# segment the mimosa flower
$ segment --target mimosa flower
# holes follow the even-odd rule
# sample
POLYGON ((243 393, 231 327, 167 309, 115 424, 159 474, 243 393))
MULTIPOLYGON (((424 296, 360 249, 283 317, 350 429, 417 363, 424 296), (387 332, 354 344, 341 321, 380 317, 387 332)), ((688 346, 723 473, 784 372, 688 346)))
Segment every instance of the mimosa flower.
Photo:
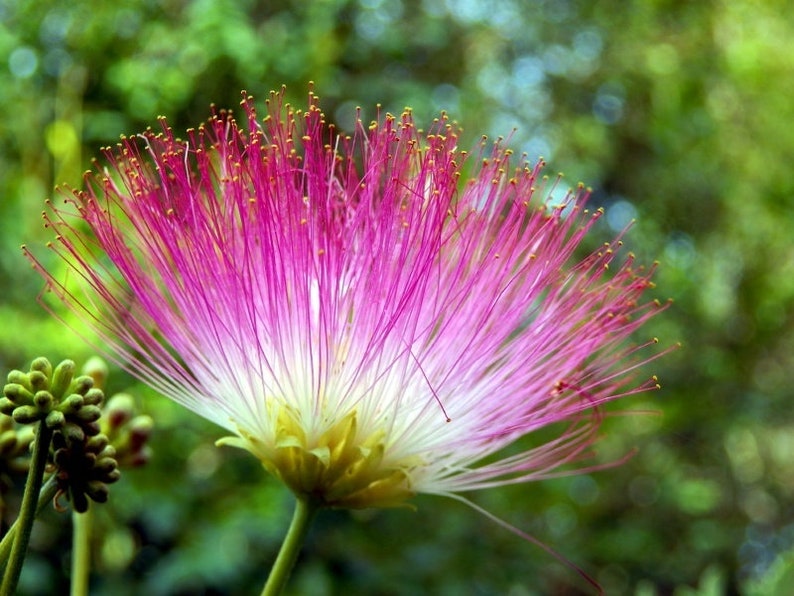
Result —
POLYGON ((580 187, 555 203, 540 170, 498 143, 485 142, 472 156, 458 148, 458 130, 443 114, 425 133, 416 127, 410 111, 366 124, 360 120, 350 137, 339 133, 326 121, 313 94, 305 111, 283 105, 283 94, 273 93, 264 120, 258 120, 250 97, 244 98, 241 122, 223 111, 179 140, 163 119, 161 133, 148 131, 104 151, 107 164, 86 175, 86 187, 44 216, 57 235, 51 246, 65 260, 71 273, 62 280, 31 257, 55 294, 97 331, 104 352, 156 390, 231 432, 221 443, 246 449, 300 498, 324 506, 352 508, 398 506, 417 493, 448 495, 555 476, 589 456, 607 402, 658 387, 654 378, 636 378, 637 367, 650 359, 629 337, 661 307, 646 296, 653 268, 637 268, 631 255, 619 258, 620 238, 580 259, 581 242, 602 213, 585 209, 587 191, 580 187), (552 440, 533 444, 532 434, 549 426, 560 429, 552 440), (499 452, 519 441, 507 455, 499 452))

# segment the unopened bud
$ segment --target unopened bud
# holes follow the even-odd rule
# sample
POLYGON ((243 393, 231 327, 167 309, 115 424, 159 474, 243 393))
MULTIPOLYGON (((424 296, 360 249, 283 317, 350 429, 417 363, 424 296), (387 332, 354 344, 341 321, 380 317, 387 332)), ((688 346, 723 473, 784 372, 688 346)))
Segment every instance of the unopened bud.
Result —
POLYGON ((52 376, 51 389, 51 393, 59 400, 63 398, 68 392, 74 376, 76 365, 72 360, 63 360, 56 368, 52 376))
MULTIPOLYGON (((71 499, 73 510, 79 513, 85 513, 88 509, 89 503, 85 493, 74 491, 69 492, 71 499)), ((107 500, 107 497, 104 499, 107 500)))
POLYGON ((105 406, 105 412, 110 430, 114 430, 122 426, 133 418, 135 411, 135 403, 133 397, 128 394, 123 393, 119 393, 112 396, 105 406))
POLYGON ((40 420, 41 416, 39 409, 34 406, 18 406, 13 411, 12 415, 15 421, 21 424, 29 424, 40 420))
POLYGON ((79 421, 88 423, 97 421, 101 416, 101 411, 99 407, 94 405, 85 405, 76 413, 76 417, 79 421))
POLYGON ((7 380, 9 384, 17 384, 21 385, 30 391, 31 389, 30 380, 28 374, 18 370, 12 370, 8 375, 7 380))
POLYGON ((130 441, 130 446, 133 451, 140 449, 148 440, 154 427, 154 421, 149 415, 142 415, 134 418, 129 425, 130 441))
POLYGON ((13 452, 18 442, 16 432, 13 430, 9 430, 0 434, 0 455, 4 455, 9 454, 13 452))
POLYGON ((52 366, 47 358, 43 357, 39 357, 34 359, 30 366, 31 373, 36 372, 42 373, 47 378, 52 377, 52 366))
POLYGON ((98 460, 97 461, 94 467, 95 472, 97 476, 103 478, 111 474, 118 466, 118 464, 116 460, 110 457, 105 457, 98 460))
POLYGON ((91 388, 83 394, 86 404, 95 405, 100 405, 104 399, 104 394, 102 390, 97 388, 91 388))
POLYGON ((107 436, 103 434, 99 434, 92 437, 87 441, 86 445, 86 449, 95 452, 100 453, 108 446, 109 442, 107 436))
POLYGON ((17 406, 10 400, 6 397, 2 397, 4 398, 0 398, 0 412, 8 416, 12 416, 14 410, 17 406))
POLYGON ((22 384, 14 383, 5 384, 3 392, 5 396, 16 405, 31 405, 33 402, 34 394, 24 386, 22 384))
POLYGON ((106 362, 101 357, 93 356, 83 365, 82 374, 89 376, 92 378, 94 386, 100 389, 104 389, 109 373, 109 368, 106 362))
POLYGON ((49 390, 50 382, 50 378, 40 371, 31 371, 28 375, 30 381, 31 391, 49 390))
POLYGON ((58 410, 51 410, 47 415, 45 419, 45 423, 48 428, 54 429, 59 428, 64 424, 66 419, 64 414, 58 410))
POLYGON ((54 400, 53 395, 49 391, 41 390, 34 395, 33 401, 36 407, 43 413, 47 413, 52 409, 54 400))
POLYGON ((64 399, 59 406, 58 409, 66 415, 74 415, 84 406, 84 396, 74 393, 64 399))
POLYGON ((70 444, 83 442, 85 439, 86 433, 81 426, 71 422, 67 422, 61 429, 61 432, 66 442, 70 444))
POLYGON ((76 378, 71 388, 74 393, 78 393, 84 396, 93 388, 94 380, 89 376, 86 375, 76 378))
POLYGON ((91 499, 99 503, 103 503, 108 500, 109 490, 103 481, 89 481, 86 486, 86 492, 91 499))

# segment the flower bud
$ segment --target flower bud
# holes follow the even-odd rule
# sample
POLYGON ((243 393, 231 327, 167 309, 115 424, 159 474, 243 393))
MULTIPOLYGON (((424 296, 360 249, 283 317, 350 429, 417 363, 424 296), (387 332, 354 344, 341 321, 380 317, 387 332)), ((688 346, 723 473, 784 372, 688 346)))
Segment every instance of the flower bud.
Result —
POLYGON ((91 377, 93 381, 93 386, 102 389, 105 387, 109 373, 109 368, 106 362, 100 357, 95 356, 90 358, 83 367, 82 374, 91 377))
POLYGON ((134 418, 129 425, 129 429, 130 437, 129 442, 131 450, 136 451, 143 447, 151 435, 154 425, 153 419, 147 415, 142 415, 134 418))
POLYGON ((59 406, 58 409, 66 415, 74 415, 84 406, 84 396, 74 393, 64 399, 59 406))
POLYGON ((19 406, 14 409, 12 416, 15 421, 21 424, 28 424, 33 423, 41 419, 42 415, 39 409, 34 406, 29 406, 19 406))
POLYGON ((108 446, 109 442, 108 437, 102 433, 97 435, 89 438, 86 444, 86 450, 95 452, 100 453, 108 446))
POLYGON ((80 394, 84 396, 93 388, 93 379, 89 376, 86 375, 76 378, 71 388, 74 393, 80 394))
POLYGON ((122 426, 133 418, 135 411, 135 403, 133 397, 125 393, 119 393, 112 396, 105 406, 105 413, 109 429, 112 431, 122 426))
POLYGON ((50 385, 49 377, 40 371, 36 371, 32 370, 28 375, 30 382, 31 390, 33 391, 48 390, 50 385))
POLYGON ((2 397, 4 398, 0 398, 0 413, 4 414, 7 416, 12 416, 14 410, 17 406, 10 400, 6 397, 2 397))
POLYGON ((17 435, 14 430, 9 430, 0 434, 0 456, 5 456, 13 453, 18 442, 17 435))
POLYGON ((18 384, 24 386, 29 392, 31 389, 30 380, 28 374, 18 370, 12 370, 8 375, 7 380, 9 384, 18 384))
POLYGON ((52 376, 51 393, 59 400, 63 398, 68 392, 74 376, 76 366, 72 360, 63 360, 56 368, 52 376))
POLYGON ((54 401, 53 395, 49 391, 43 390, 39 390, 34 396, 33 401, 36 407, 43 413, 47 413, 52 409, 54 401))
POLYGON ((64 468, 68 466, 70 458, 69 456, 69 452, 66 448, 62 448, 56 450, 53 455, 53 461, 56 466, 60 468, 64 468))
POLYGON ((85 403, 92 405, 99 405, 103 402, 104 398, 104 394, 102 390, 97 388, 89 388, 84 394, 85 403))
POLYGON ((48 428, 55 429, 60 428, 66 422, 66 418, 62 412, 58 410, 51 410, 47 415, 45 419, 45 423, 48 428))
POLYGON ((48 359, 44 357, 38 357, 32 361, 30 369, 32 374, 34 372, 39 372, 43 374, 46 379, 52 376, 52 367, 48 359))
POLYGON ((104 458, 98 459, 94 467, 94 472, 98 478, 104 478, 111 474, 114 470, 118 468, 118 464, 116 460, 110 457, 102 457, 104 458))
POLYGON ((87 436, 95 436, 101 433, 101 428, 98 421, 92 422, 81 422, 80 424, 82 428, 87 436))
POLYGON ((82 427, 72 422, 68 422, 61 427, 61 432, 65 441, 70 444, 77 443, 82 443, 85 439, 86 433, 82 427))
POLYGON ((100 418, 102 413, 99 407, 94 405, 85 405, 76 413, 75 418, 81 422, 91 423, 96 421, 100 418))
POLYGON ((17 405, 31 405, 33 402, 34 394, 24 386, 18 383, 10 383, 4 386, 4 396, 17 405))
POLYGON ((105 483, 98 480, 87 482, 86 488, 86 492, 90 498, 96 502, 103 503, 108 500, 109 490, 105 483))
POLYGON ((87 499, 86 494, 78 491, 74 491, 70 490, 69 494, 72 504, 74 511, 81 513, 85 513, 88 509, 89 504, 87 499))

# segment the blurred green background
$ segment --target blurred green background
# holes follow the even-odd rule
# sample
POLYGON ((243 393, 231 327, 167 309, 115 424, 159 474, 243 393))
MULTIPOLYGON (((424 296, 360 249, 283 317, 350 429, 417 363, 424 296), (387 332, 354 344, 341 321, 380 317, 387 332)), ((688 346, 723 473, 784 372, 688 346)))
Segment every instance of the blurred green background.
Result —
MULTIPOLYGON (((82 342, 47 315, 35 299, 43 284, 21 255, 20 244, 39 246, 49 239, 39 220, 44 201, 59 182, 76 185, 100 147, 155 123, 164 114, 178 131, 204 121, 211 105, 236 108, 243 88, 263 101, 268 91, 287 84, 290 99, 302 106, 311 79, 329 119, 349 130, 356 105, 370 118, 378 102, 393 113, 410 104, 420 124, 445 109, 464 126, 464 141, 473 146, 481 135, 512 135, 513 148, 549 160, 551 175, 561 170, 570 186, 581 180, 593 188, 593 205, 608 209, 598 233, 606 239, 636 217, 627 245, 645 262, 660 260, 657 297, 676 301, 645 333, 684 347, 647 368, 663 382, 662 391, 621 404, 661 415, 617 417, 607 422, 598 456, 605 462, 638 447, 638 454, 620 469, 474 494, 474 501, 554 547, 595 577, 610 594, 785 594, 794 544, 794 420, 792 416, 794 261, 794 14, 786 1, 562 0, 316 0, 120 0, 105 2, 0 0, 0 284, 0 369, 25 368, 36 355, 84 361, 90 354, 82 342)), ((247 454, 213 447, 222 432, 114 371, 109 390, 131 390, 158 423, 152 463, 113 486, 110 505, 98 509, 93 594, 258 594, 291 513, 291 497, 247 454)), ((416 499, 417 510, 329 512, 320 516, 293 577, 294 594, 588 594, 575 572, 458 503, 427 497, 416 499)), ((51 511, 38 526, 23 580, 23 594, 52 594, 67 589, 70 518, 51 511)), ((10 492, 8 515, 13 517, 14 491, 10 492)))

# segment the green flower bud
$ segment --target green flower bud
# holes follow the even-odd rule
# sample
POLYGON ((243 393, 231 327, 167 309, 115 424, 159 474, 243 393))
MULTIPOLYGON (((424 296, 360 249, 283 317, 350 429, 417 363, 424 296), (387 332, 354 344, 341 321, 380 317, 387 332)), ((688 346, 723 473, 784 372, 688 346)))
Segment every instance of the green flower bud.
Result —
POLYGON ((96 461, 94 468, 94 475, 98 478, 105 478, 118 468, 118 464, 116 460, 110 457, 104 457, 96 461))
POLYGON ((40 390, 34 396, 33 400, 36 407, 43 413, 49 412, 52 408, 54 403, 54 399, 52 394, 48 391, 40 390))
POLYGON ((103 391, 97 388, 91 388, 82 395, 84 395, 85 403, 91 405, 100 405, 104 399, 104 395, 103 391))
POLYGON ((88 422, 88 423, 97 421, 101 416, 102 413, 99 407, 94 405, 85 405, 76 413, 75 418, 81 422, 88 422))
POLYGON ((89 376, 84 375, 77 378, 74 382, 71 388, 73 393, 77 393, 84 396, 93 388, 93 379, 89 376))
POLYGON ((2 397, 4 398, 0 398, 0 412, 8 416, 12 416, 14 410, 17 406, 10 400, 6 397, 2 397))
POLYGON ((0 456, 12 455, 18 443, 17 434, 14 430, 9 430, 0 434, 0 456))
POLYGON ((63 398, 67 393, 74 377, 75 369, 75 363, 71 360, 63 360, 56 368, 52 376, 51 389, 51 393, 59 400, 63 398))
POLYGON ((40 371, 31 371, 28 375, 30 382, 31 390, 35 392, 38 391, 45 390, 43 391, 49 390, 50 384, 50 378, 40 371))
POLYGON ((98 457, 101 458, 107 457, 116 459, 116 450, 113 445, 109 444, 104 447, 99 453, 98 451, 98 457))
POLYGON ((98 480, 89 481, 86 486, 86 492, 91 499, 99 503, 103 503, 108 500, 109 490, 105 483, 98 480))
POLYGON ((79 412, 79 410, 84 406, 84 396, 74 393, 63 399, 58 409, 66 415, 73 415, 79 412))
POLYGON ((33 405, 34 394, 24 386, 22 384, 14 383, 10 383, 4 386, 4 396, 17 405, 33 405))
POLYGON ((52 367, 48 359, 44 357, 40 357, 33 360, 31 364, 31 373, 36 372, 42 373, 47 378, 52 377, 52 367))
POLYGON ((29 406, 19 406, 14 409, 12 416, 15 421, 21 424, 28 424, 36 422, 42 418, 42 414, 39 409, 34 406, 29 406))
POLYGON ((98 453, 102 453, 105 448, 109 445, 109 441, 107 436, 103 434, 99 434, 89 438, 86 444, 86 450, 92 451, 98 453))
POLYGON ((66 422, 60 430, 60 431, 65 442, 69 444, 78 443, 82 443, 85 439, 86 433, 81 426, 72 422, 66 422))
POLYGON ((55 429, 60 428, 65 423, 66 419, 65 415, 61 411, 57 410, 53 410, 48 413, 45 419, 45 423, 48 428, 55 429))
POLYGON ((32 388, 28 374, 18 370, 12 370, 8 375, 7 380, 9 384, 18 384, 24 386, 29 392, 32 388))

